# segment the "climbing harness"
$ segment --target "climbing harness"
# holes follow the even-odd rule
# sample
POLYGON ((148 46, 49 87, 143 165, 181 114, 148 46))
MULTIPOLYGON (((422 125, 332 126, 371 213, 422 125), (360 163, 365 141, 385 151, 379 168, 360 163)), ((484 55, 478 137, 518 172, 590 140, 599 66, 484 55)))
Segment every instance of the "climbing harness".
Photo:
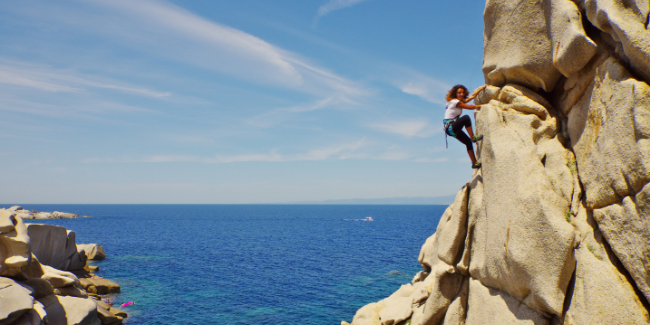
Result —
POLYGON ((458 117, 451 119, 443 119, 445 136, 446 148, 448 149, 447 135, 448 136, 450 136, 456 138, 456 134, 454 133, 452 129, 452 125, 458 118, 458 117))

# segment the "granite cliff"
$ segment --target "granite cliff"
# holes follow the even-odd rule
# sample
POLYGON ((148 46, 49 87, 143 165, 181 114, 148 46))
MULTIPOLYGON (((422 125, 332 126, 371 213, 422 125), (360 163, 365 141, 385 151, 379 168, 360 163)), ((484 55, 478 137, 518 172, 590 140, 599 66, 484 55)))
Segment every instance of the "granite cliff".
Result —
POLYGON ((123 318, 127 316, 125 312, 112 308, 101 300, 101 295, 120 291, 120 286, 112 282, 92 275, 96 268, 87 264, 88 259, 105 259, 103 248, 98 244, 77 245, 75 233, 59 226, 47 224, 25 224, 21 216, 26 214, 20 209, 0 209, 0 325, 80 325, 121 324, 123 318))
POLYGON ((485 105, 475 113, 477 133, 485 135, 477 150, 482 166, 458 193, 454 202, 444 213, 434 234, 424 243, 418 259, 424 270, 386 299, 362 307, 353 318, 352 325, 381 324, 650 324, 650 43, 649 0, 487 0, 485 14, 483 74, 489 86, 475 101, 485 105))

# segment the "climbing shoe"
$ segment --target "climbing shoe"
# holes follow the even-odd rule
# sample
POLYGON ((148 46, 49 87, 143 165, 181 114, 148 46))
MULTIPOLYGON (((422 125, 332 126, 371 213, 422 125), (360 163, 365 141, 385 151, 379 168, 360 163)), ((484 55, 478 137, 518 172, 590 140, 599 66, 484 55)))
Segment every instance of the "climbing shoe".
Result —
POLYGON ((481 168, 481 163, 479 162, 472 164, 472 168, 475 169, 481 168))
POLYGON ((476 143, 476 142, 481 140, 483 139, 483 135, 474 135, 471 140, 472 140, 472 142, 476 143))

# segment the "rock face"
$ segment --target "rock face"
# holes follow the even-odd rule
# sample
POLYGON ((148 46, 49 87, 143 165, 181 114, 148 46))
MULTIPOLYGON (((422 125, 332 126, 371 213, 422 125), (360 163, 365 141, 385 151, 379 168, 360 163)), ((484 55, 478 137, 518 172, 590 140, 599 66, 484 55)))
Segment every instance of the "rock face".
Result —
POLYGON ((80 283, 83 287, 85 289, 90 293, 103 294, 115 293, 120 292, 121 288, 120 286, 110 280, 98 278, 99 279, 89 278, 83 278, 79 279, 80 283))
POLYGON ((484 38, 484 54, 483 71, 489 84, 501 86, 511 82, 524 85, 534 90, 541 89, 547 91, 552 90, 562 75, 567 76, 581 69, 595 53, 596 45, 586 34, 583 28, 580 11, 574 2, 570 0, 537 1, 533 0, 487 0, 484 16, 485 23, 484 38))
POLYGON ((49 324, 54 325, 62 324, 63 325, 75 324, 80 325, 101 325, 97 310, 97 305, 92 299, 88 299, 64 296, 51 295, 41 299, 40 301, 45 307, 48 317, 49 324))
POLYGON ((0 248, 0 276, 14 276, 20 273, 22 268, 28 265, 31 260, 30 239, 27 233, 27 229, 21 218, 17 217, 15 212, 6 210, 0 210, 0 248))
POLYGON ((475 113, 477 133, 485 135, 477 150, 482 164, 443 215, 435 232, 423 245, 419 258, 424 271, 388 298, 361 308, 352 320, 353 325, 376 324, 423 324, 650 324, 650 95, 650 3, 646 0, 619 1, 603 0, 486 0, 483 73, 489 86, 475 100, 484 106, 475 113))
POLYGON ((86 265, 86 255, 78 252, 75 233, 71 231, 67 231, 64 227, 46 224, 29 224, 27 227, 28 233, 31 239, 31 245, 32 251, 42 264, 51 266, 58 269, 67 271, 80 270, 86 265))
POLYGON ((34 299, 30 294, 29 290, 21 286, 13 280, 8 278, 0 277, 0 319, 5 320, 0 322, 0 324, 8 324, 20 318, 24 314, 33 309, 34 299))
MULTIPOLYGON (((82 325, 121 324, 126 314, 101 303, 99 294, 119 292, 121 287, 111 281, 100 278, 90 278, 92 274, 87 273, 86 254, 84 250, 78 250, 74 233, 58 226, 35 224, 25 225, 21 216, 22 207, 13 207, 9 209, 0 209, 0 325, 36 325, 41 324, 60 325, 82 325), (89 294, 85 287, 91 287, 95 290, 89 294), (69 271, 76 271, 82 279, 69 271)), ((91 244, 95 249, 95 254, 105 255, 100 245, 91 244)))
POLYGON ((106 256, 104 250, 102 246, 98 244, 80 244, 82 245, 77 245, 79 252, 84 251, 85 255, 86 256, 88 260, 102 260, 106 258, 106 256))

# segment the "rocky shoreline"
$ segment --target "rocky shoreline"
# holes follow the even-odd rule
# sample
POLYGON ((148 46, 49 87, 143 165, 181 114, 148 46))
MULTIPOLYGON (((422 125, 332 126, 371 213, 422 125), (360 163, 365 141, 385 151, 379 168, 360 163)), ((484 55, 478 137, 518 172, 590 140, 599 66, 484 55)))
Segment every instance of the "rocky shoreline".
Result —
MULTIPOLYGON (((27 211, 17 206, 6 209, 0 209, 0 325, 69 325, 73 324, 86 325, 119 325, 129 315, 122 310, 113 307, 105 301, 108 294, 120 293, 120 286, 112 281, 97 276, 98 267, 89 265, 87 261, 106 259, 103 247, 98 244, 77 245, 75 233, 60 226, 34 223, 27 224, 23 222, 23 216, 40 216, 26 219, 43 219, 46 214, 33 211, 27 211)), ((75 218, 79 216, 68 213, 52 212, 48 218, 75 218)))

